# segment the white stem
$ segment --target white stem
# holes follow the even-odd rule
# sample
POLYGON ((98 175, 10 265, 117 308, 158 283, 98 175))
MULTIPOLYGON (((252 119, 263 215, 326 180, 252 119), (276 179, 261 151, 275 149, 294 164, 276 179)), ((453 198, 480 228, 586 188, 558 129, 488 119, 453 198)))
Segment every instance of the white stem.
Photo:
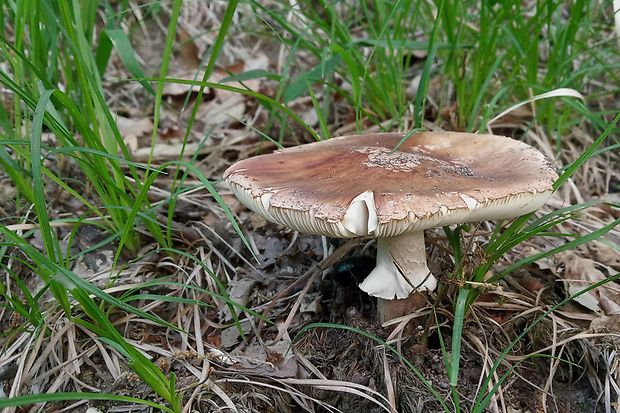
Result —
POLYGON ((370 295, 390 300, 395 298, 402 299, 407 297, 414 291, 434 290, 437 284, 435 277, 430 272, 427 265, 423 230, 387 238, 379 238, 377 242, 377 263, 375 268, 360 285, 361 289, 370 295))

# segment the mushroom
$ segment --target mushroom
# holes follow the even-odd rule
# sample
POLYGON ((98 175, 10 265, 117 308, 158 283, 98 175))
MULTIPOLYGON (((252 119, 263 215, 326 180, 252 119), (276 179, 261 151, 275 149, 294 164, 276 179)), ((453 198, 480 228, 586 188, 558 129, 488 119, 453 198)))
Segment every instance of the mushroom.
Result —
POLYGON ((536 210, 544 204, 553 193, 552 185, 558 177, 552 165, 539 151, 524 143, 510 138, 486 134, 438 132, 419 132, 412 135, 399 146, 405 133, 385 133, 345 136, 285 149, 240 161, 230 167, 223 176, 238 199, 252 210, 267 219, 301 232, 343 238, 370 236, 377 238, 377 266, 358 287, 378 299, 378 316, 381 321, 404 314, 397 303, 417 292, 436 289, 437 281, 427 268, 424 238, 424 229, 460 223, 513 218, 536 210))

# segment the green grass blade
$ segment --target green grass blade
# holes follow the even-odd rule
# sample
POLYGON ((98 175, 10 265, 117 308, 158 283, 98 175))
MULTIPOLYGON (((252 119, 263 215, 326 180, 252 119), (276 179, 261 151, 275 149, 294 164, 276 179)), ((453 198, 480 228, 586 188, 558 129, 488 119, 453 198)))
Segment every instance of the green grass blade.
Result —
POLYGON ((301 96, 310 89, 313 83, 323 78, 325 74, 330 73, 343 61, 343 57, 340 55, 335 55, 327 61, 319 64, 301 76, 293 80, 286 89, 284 96, 285 104, 301 96))
POLYGON ((19 396, 11 398, 0 398, 0 408, 4 408, 20 406, 26 406, 39 403, 45 403, 66 401, 73 400, 79 401, 84 400, 111 401, 140 404, 163 410, 170 413, 176 413, 174 410, 153 402, 133 397, 102 393, 76 392, 77 393, 59 392, 57 393, 49 393, 34 395, 19 396))
MULTIPOLYGON (((523 266, 563 251, 570 250, 591 241, 599 238, 603 235, 612 230, 620 224, 620 218, 601 228, 586 235, 580 236, 576 239, 566 243, 553 249, 529 256, 512 264, 504 269, 501 273, 493 277, 495 279, 500 279, 507 274, 523 266)), ((488 281, 493 282, 493 279, 488 281)))
POLYGON ((589 146, 579 158, 568 166, 564 172, 560 177, 554 184, 554 190, 557 190, 566 180, 570 178, 575 171, 580 167, 589 159, 592 157, 595 151, 609 135, 612 131, 614 127, 620 120, 620 112, 609 125, 605 129, 603 133, 597 138, 593 144, 589 146))
MULTIPOLYGON (((109 42, 117 52, 119 57, 129 72, 136 78, 144 78, 146 77, 138 60, 135 52, 126 34, 120 29, 112 29, 110 30, 103 30, 100 35, 100 45, 98 49, 96 57, 100 75, 102 77, 107 61, 106 53, 109 57, 109 52, 106 43, 109 42), (103 46, 102 56, 99 55, 99 51, 103 46)), ((139 79, 140 84, 151 94, 155 95, 156 93, 148 82, 139 79)))
POLYGON ((57 257, 62 256, 58 243, 54 241, 54 237, 52 229, 49 223, 49 219, 47 211, 47 202, 45 198, 45 191, 43 181, 41 143, 41 139, 43 124, 43 119, 47 107, 50 102, 50 97, 54 91, 50 90, 43 93, 40 98, 34 114, 30 140, 30 150, 31 164, 33 179, 33 186, 35 198, 35 207, 41 228, 41 232, 48 257, 56 263, 57 257))
POLYGON ((448 372, 450 386, 455 390, 458 383, 458 376, 460 369, 462 335, 465 315, 468 307, 467 304, 470 290, 466 288, 460 288, 454 311, 455 315, 454 318, 453 333, 451 353, 451 361, 448 372))

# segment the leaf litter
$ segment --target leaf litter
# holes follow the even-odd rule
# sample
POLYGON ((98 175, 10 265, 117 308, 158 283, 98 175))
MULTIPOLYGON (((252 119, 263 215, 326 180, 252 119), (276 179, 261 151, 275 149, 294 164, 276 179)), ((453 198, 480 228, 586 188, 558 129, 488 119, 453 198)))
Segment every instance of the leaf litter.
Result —
MULTIPOLYGON (((293 343, 292 337, 305 325, 317 321, 349 325, 384 339, 408 357, 447 399, 450 390, 437 335, 449 341, 451 316, 446 300, 437 303, 438 324, 408 332, 402 319, 393 330, 381 328, 373 319, 376 303, 356 288, 373 265, 373 243, 344 243, 296 233, 258 218, 240 205, 221 183, 215 186, 235 214, 259 262, 254 261, 213 199, 201 189, 180 195, 173 218, 176 247, 198 257, 209 271, 188 259, 171 257, 148 247, 138 262, 124 257, 112 267, 114 240, 90 250, 106 236, 91 226, 80 228, 75 249, 83 254, 72 263, 71 270, 115 296, 131 291, 184 300, 168 301, 137 298, 138 307, 181 328, 175 332, 135 315, 114 310, 109 316, 122 334, 165 372, 178 374, 178 388, 186 390, 185 411, 293 412, 300 411, 434 411, 440 407, 415 376, 386 348, 352 331, 316 328, 293 343), (210 273, 225 283, 228 297, 242 307, 228 307, 210 273), (417 338, 427 335, 427 345, 417 346, 417 338), (240 326, 234 325, 233 309, 240 318, 240 326), (265 322, 254 314, 262 314, 275 324, 265 322), (160 285, 147 285, 152 280, 163 280, 160 285)), ((607 407, 618 403, 620 286, 613 281, 576 298, 540 321, 506 358, 488 386, 498 383, 501 374, 516 366, 510 379, 502 384, 491 404, 493 411, 520 412, 565 411, 587 404, 594 411, 599 394, 607 407), (544 353, 555 356, 552 362, 526 356, 544 353)), ((147 94, 133 84, 107 80, 112 95, 108 103, 117 116, 118 127, 136 162, 144 162, 152 155, 156 164, 197 155, 197 165, 210 179, 219 180, 224 169, 238 159, 276 149, 254 130, 269 125, 287 146, 300 140, 248 97, 215 89, 206 92, 187 142, 183 142, 195 89, 182 84, 168 82, 154 146, 151 141, 153 127, 147 94)), ((507 344, 553 304, 618 272, 620 265, 620 231, 613 229, 602 239, 539 261, 504 278, 499 285, 474 304, 464 335, 460 393, 467 398, 481 391, 481 382, 507 344)), ((19 314, 0 309, 1 331, 9 332, 0 341, 0 392, 10 397, 30 393, 70 391, 108 392, 154 399, 153 392, 132 373, 120 353, 98 340, 91 331, 67 319, 59 308, 49 308, 44 315, 49 335, 31 335, 19 314)), ((503 257, 506 265, 602 227, 620 216, 617 194, 606 192, 620 181, 618 155, 610 151, 590 160, 558 193, 542 213, 578 202, 593 200, 601 203, 558 225, 556 237, 536 237, 523 243, 503 257)), ((201 63, 215 33, 194 37, 207 22, 216 27, 223 9, 215 4, 188 3, 184 5, 179 43, 170 78, 202 80, 201 63)), ((225 66, 216 69, 209 81, 216 83, 228 76, 257 69, 280 74, 281 66, 261 50, 275 46, 240 34, 224 47, 225 66)), ((533 114, 522 107, 504 115, 489 127, 495 132, 518 131, 553 158, 552 140, 539 126, 529 127, 533 114)), ((157 21, 141 23, 132 40, 147 74, 156 72, 164 36, 157 21)), ((593 140, 593 131, 585 125, 576 125, 562 143, 568 147, 559 162, 569 165, 593 140)), ((431 251, 432 264, 444 273, 451 268, 452 258, 440 233, 428 231, 436 244, 431 251)), ((307 96, 290 103, 301 117, 316 126, 316 112, 307 96)), ((350 107, 333 116, 335 134, 353 129, 350 107)), ((265 77, 236 84, 271 95, 276 85, 265 77)), ((2 183, 2 207, 6 216, 16 213, 10 184, 2 183)), ((158 178, 150 196, 163 200, 171 193, 171 180, 158 178)), ((43 407, 48 411, 86 411, 86 401, 43 407)), ((487 239, 485 230, 467 240, 472 257, 487 239)), ((108 68, 108 78, 129 77, 118 60, 108 68)), ((443 116, 442 127, 452 126, 452 111, 436 106, 434 116, 443 116)), ((59 198, 52 219, 77 209, 59 198)), ((27 268, 16 258, 7 267, 27 281, 27 268)), ((70 228, 58 227, 58 239, 67 240, 70 228)), ((429 307, 409 318, 428 318, 429 307)), ((15 282, 7 275, 6 288, 15 289, 15 282)), ((43 248, 35 234, 31 244, 43 248)), ((104 411, 119 411, 109 403, 104 411)), ((197 184, 190 176, 185 186, 197 184)))

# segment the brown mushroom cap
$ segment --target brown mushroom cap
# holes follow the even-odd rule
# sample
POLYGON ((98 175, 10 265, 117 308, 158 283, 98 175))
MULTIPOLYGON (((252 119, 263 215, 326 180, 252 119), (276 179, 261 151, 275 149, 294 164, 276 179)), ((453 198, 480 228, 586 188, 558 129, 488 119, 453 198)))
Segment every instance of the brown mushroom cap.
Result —
POLYGON ((558 177, 551 163, 537 150, 522 142, 497 135, 441 132, 422 132, 411 135, 396 151, 391 152, 406 134, 390 133, 346 136, 287 149, 241 161, 229 168, 224 175, 232 190, 243 203, 266 218, 299 231, 327 236, 350 237, 369 235, 387 237, 438 226, 466 222, 512 218, 538 209, 553 193, 552 185, 558 177))

